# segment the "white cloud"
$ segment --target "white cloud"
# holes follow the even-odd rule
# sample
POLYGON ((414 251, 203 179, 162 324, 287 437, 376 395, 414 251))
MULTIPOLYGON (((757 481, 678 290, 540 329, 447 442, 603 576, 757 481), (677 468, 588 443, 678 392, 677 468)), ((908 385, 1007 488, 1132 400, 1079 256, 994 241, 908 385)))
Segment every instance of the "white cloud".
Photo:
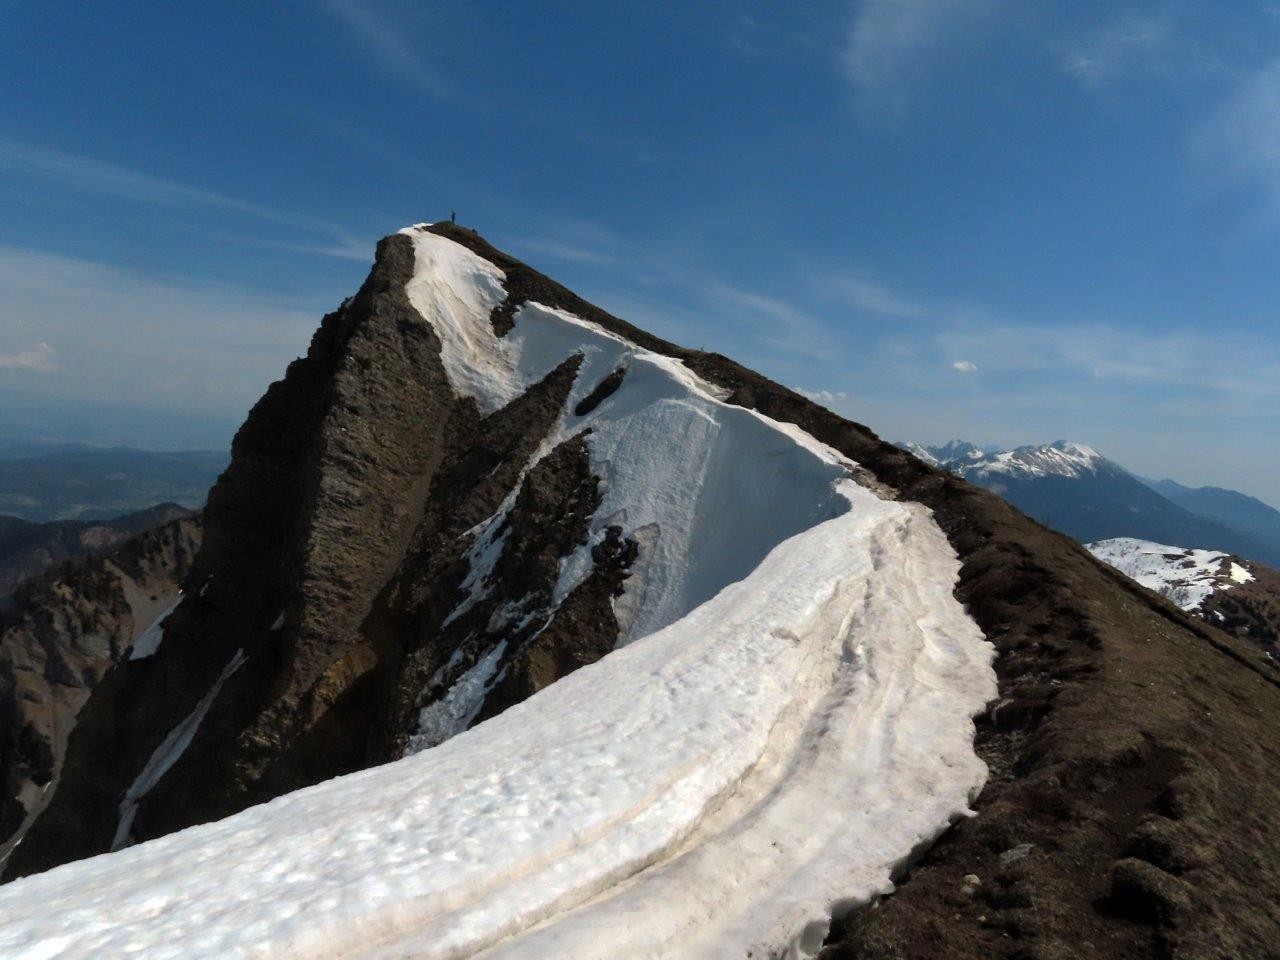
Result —
POLYGON ((823 390, 813 391, 797 388, 796 392, 813 401, 829 408, 833 408, 836 404, 849 398, 849 394, 844 391, 835 391, 823 390))
POLYGON ((0 354, 0 370, 19 370, 37 372, 55 372, 62 368, 56 361, 56 350, 46 342, 41 341, 33 344, 26 348, 10 354, 0 354))
POLYGON ((951 364, 952 369, 964 374, 971 374, 978 372, 978 366, 970 360, 959 360, 951 364))
POLYGON ((873 112, 893 115, 901 112, 910 98, 913 84, 925 67, 927 57, 962 25, 991 9, 998 0, 862 0, 857 5, 843 57, 843 68, 863 107, 873 112))

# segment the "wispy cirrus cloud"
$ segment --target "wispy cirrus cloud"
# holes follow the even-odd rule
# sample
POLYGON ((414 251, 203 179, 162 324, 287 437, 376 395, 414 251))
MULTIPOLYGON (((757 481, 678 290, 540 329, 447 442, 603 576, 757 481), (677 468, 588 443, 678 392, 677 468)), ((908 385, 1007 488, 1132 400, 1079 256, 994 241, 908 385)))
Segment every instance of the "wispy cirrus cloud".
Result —
POLYGON ((392 9, 375 0, 325 0, 324 6, 351 34, 372 58, 376 66, 390 77, 433 97, 449 98, 457 94, 453 85, 421 55, 419 46, 414 44, 411 31, 407 29, 405 11, 392 9))
POLYGON ((262 223, 280 226, 326 239, 312 250, 336 255, 331 251, 346 248, 357 242, 344 228, 330 221, 288 211, 81 155, 0 137, 0 168, 53 179, 63 186, 137 203, 166 207, 179 210, 216 210, 262 223))
POLYGON ((693 281, 694 292, 712 309, 739 330, 748 333, 757 346, 812 360, 828 361, 842 352, 845 347, 837 331, 813 314, 789 301, 715 279, 702 278, 693 281))
POLYGON ((513 238, 512 245, 552 259, 581 264, 601 266, 619 264, 619 258, 594 248, 545 237, 533 237, 529 238, 513 238))
POLYGON ((899 118, 914 95, 916 84, 927 66, 927 58, 951 38, 995 8, 1001 0, 860 0, 855 9, 842 59, 843 70, 865 112, 893 118, 899 118))
POLYGON ((1172 23, 1167 16, 1129 18, 1095 33, 1065 56, 1063 66, 1068 75, 1085 87, 1098 88, 1122 74, 1135 70, 1147 72, 1162 72, 1171 68, 1170 60, 1174 54, 1175 36, 1172 23))
POLYGON ((57 351, 46 342, 40 341, 12 353, 0 353, 0 370, 15 370, 46 373, 55 372, 61 369, 61 365, 56 361, 57 351))
POLYGON ((837 300, 863 312, 899 319, 915 319, 925 316, 927 311, 923 305, 890 289, 882 284, 863 275, 845 273, 822 278, 816 283, 820 289, 837 300))
POLYGON ((1038 324, 976 321, 940 330, 932 347, 944 356, 978 357, 984 369, 1008 387, 1016 381, 1000 377, 1042 379, 1062 390, 1075 383, 1100 391, 1155 388, 1175 393, 1188 391, 1202 398, 1209 392, 1242 398, 1280 397, 1280 353, 1252 339, 1227 337, 1217 332, 1188 328, 1151 331, 1133 327, 1090 322, 1044 326, 1038 324))
POLYGON ((771 58, 803 55, 810 56, 820 52, 827 52, 828 42, 814 32, 792 29, 773 19, 766 23, 754 16, 741 15, 731 24, 728 38, 729 46, 744 56, 771 58))
POLYGON ((1191 165, 1197 182, 1211 193, 1242 187, 1260 192, 1275 215, 1280 213, 1280 64, 1278 56, 1262 66, 1242 81, 1192 134, 1190 145, 1191 165))

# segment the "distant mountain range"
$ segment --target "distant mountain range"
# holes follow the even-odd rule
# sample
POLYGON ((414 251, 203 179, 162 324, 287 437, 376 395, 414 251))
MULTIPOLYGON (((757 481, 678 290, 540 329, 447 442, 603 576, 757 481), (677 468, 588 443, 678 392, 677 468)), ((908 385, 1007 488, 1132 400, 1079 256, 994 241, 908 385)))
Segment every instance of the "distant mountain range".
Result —
POLYGON ((36 523, 14 517, 0 515, 0 611, 5 608, 8 598, 18 583, 37 574, 62 561, 108 550, 136 535, 159 525, 192 516, 192 511, 173 503, 164 503, 111 520, 99 521, 64 520, 36 523))
POLYGON ((194 510, 202 506, 213 483, 229 462, 228 451, 151 451, 120 447, 102 448, 74 444, 0 439, 0 514, 38 523, 60 520, 96 521, 115 518, 163 503, 175 503, 194 510))
POLYGON ((1235 491, 1212 487, 1191 488, 1169 480, 1144 480, 1085 444, 1066 441, 994 451, 959 439, 943 445, 898 444, 924 460, 1001 494, 1016 506, 1047 525, 1085 542, 1128 537, 1191 548, 1220 550, 1273 566, 1280 566, 1280 512, 1262 502, 1235 491))

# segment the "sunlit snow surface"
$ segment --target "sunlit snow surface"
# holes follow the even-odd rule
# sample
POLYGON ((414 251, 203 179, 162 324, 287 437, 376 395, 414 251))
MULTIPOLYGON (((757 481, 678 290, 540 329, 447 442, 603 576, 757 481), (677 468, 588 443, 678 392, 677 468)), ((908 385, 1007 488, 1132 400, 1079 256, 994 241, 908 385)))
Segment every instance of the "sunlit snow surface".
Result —
MULTIPOLYGON (((996 693, 989 646, 953 596, 959 562, 928 512, 918 505, 881 500, 848 478, 848 461, 798 430, 725 403, 678 362, 642 350, 560 311, 528 304, 507 339, 493 337, 487 315, 503 295, 501 271, 451 241, 414 230, 418 272, 407 289, 414 305, 440 334, 450 382, 492 412, 576 351, 585 357, 567 411, 619 364, 628 368, 622 387, 587 417, 564 416, 560 440, 587 426, 593 465, 606 482, 593 530, 615 523, 641 536, 651 554, 624 601, 631 642, 487 722, 401 761, 311 787, 222 821, 0 887, 0 956, 33 958, 148 957, 540 958, 809 956, 817 950, 831 913, 890 888, 891 872, 965 811, 987 772, 973 752, 971 719, 996 693)), ((559 596, 590 571, 589 546, 564 563, 559 596)))
POLYGON ((1199 609, 1212 594, 1254 580, 1254 575, 1227 554, 1217 551, 1192 549, 1129 538, 1116 538, 1087 544, 1088 549, 1097 557, 1148 588, 1159 593, 1184 610, 1191 611, 1199 609))

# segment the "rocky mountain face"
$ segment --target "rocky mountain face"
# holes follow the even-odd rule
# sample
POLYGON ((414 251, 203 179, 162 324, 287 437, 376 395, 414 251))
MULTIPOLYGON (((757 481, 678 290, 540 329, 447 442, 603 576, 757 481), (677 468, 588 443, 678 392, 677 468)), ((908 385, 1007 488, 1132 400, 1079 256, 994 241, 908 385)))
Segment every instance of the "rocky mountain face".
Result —
POLYGON ((473 400, 455 395, 444 374, 437 335, 409 304, 405 291, 414 267, 409 238, 395 235, 381 243, 374 272, 358 294, 324 320, 308 351, 255 407, 234 441, 232 463, 211 493, 205 515, 205 543, 190 578, 198 587, 166 622, 165 643, 156 658, 120 664, 88 705, 56 796, 9 866, 21 873, 108 849, 116 843, 118 803, 170 730, 180 724, 235 662, 186 751, 138 804, 131 835, 135 841, 222 816, 305 785, 398 756, 418 733, 418 715, 501 644, 511 661, 500 685, 450 725, 488 715, 612 648, 617 633, 608 599, 632 548, 621 541, 600 544, 597 574, 566 602, 552 625, 537 618, 561 557, 580 540, 600 495, 579 443, 567 443, 526 475, 524 466, 560 416, 577 364, 568 360, 497 416, 484 417, 473 400), (463 614, 450 618, 466 591, 474 528, 494 515, 509 496, 515 499, 496 535, 514 541, 492 591, 463 614), (495 610, 522 600, 521 615, 493 621, 495 610))
MULTIPOLYGON (((199 520, 186 511, 161 508, 147 515, 152 519, 173 513, 177 516, 148 528, 106 550, 99 550, 92 526, 78 531, 94 542, 95 555, 65 562, 19 585, 0 621, 0 857, 4 859, 56 789, 67 745, 81 709, 102 677, 155 634, 154 625, 179 601, 182 582, 200 544, 199 520)), ((115 540, 119 528, 108 527, 102 537, 115 540)))
POLYGON ((1069 441, 991 452, 961 440, 933 448, 910 443, 903 446, 932 464, 996 492, 1038 520, 1083 542, 1125 537, 1232 552, 1265 563, 1280 564, 1280 542, 1272 543, 1265 534, 1252 527, 1242 529, 1212 515, 1198 513, 1178 504, 1089 446, 1069 441))
POLYGON ((192 511, 173 503, 165 503, 111 520, 101 521, 54 521, 36 524, 16 517, 0 516, 0 611, 6 608, 18 583, 47 569, 58 562, 110 549, 140 532, 170 521, 193 516, 192 511))
POLYGON ((1221 629, 1256 642, 1274 659, 1280 659, 1280 573, 1266 566, 1231 555, 1213 551, 1190 549, 1125 538, 1088 543, 1088 548, 1095 556, 1165 597, 1182 609, 1221 629))
MULTIPOLYGON (((838 889, 828 892, 834 927, 805 949, 828 958, 1255 957, 1279 930, 1280 826, 1268 814, 1280 801, 1272 718, 1280 708, 1280 679, 1257 647, 1204 625, 981 487, 933 466, 723 356, 678 348, 613 317, 462 228, 440 223, 385 238, 362 290, 324 319, 308 351, 258 403, 234 440, 232 462, 208 498, 202 546, 155 653, 139 659, 114 658, 80 710, 58 775, 5 869, 11 879, 235 813, 299 788, 432 746, 603 657, 641 628, 627 598, 659 590, 673 563, 694 562, 716 541, 732 556, 735 531, 773 522, 764 512, 712 530, 692 526, 687 544, 670 554, 671 533, 638 522, 644 502, 614 503, 616 464, 593 459, 574 424, 602 404, 630 402, 638 371, 623 361, 600 371, 598 352, 566 350, 534 381, 504 381, 459 316, 483 308, 498 339, 549 311, 567 314, 619 345, 651 351, 735 410, 766 417, 851 461, 860 482, 885 498, 928 508, 961 563, 955 594, 995 648, 999 695, 977 722, 976 750, 990 771, 974 810, 918 858, 876 910, 854 910, 838 889), (1222 817, 1223 802, 1247 794, 1250 809, 1222 817), (476 376, 463 390, 449 375, 464 367, 476 376), (416 257, 438 255, 442 263, 415 272, 416 257), (465 266, 466 284, 446 282, 465 266)), ((1031 482, 1074 483, 1056 465, 1084 470, 1089 453, 1063 448, 1008 460, 1041 471, 1031 482)), ((1113 488, 1085 498, 1081 516, 1128 506, 1113 488)), ((706 599, 724 584, 687 577, 704 592, 682 598, 687 606, 706 599)), ((860 816, 833 798, 826 813, 839 823, 860 816)), ((743 458, 776 456, 776 448, 728 451, 743 458)), ((760 559, 741 550, 744 575, 760 559)), ((1018 478, 994 471, 1009 492, 1018 478)))

